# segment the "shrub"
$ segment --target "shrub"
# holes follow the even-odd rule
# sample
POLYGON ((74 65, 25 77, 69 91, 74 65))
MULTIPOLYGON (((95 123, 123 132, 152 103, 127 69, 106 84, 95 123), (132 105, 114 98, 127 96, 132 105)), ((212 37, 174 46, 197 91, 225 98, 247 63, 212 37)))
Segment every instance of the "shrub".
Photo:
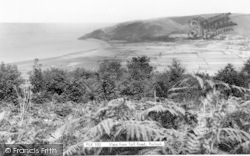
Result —
POLYGON ((143 80, 144 81, 135 80, 131 80, 127 79, 129 80, 124 80, 120 86, 121 91, 121 95, 129 97, 135 99, 139 99, 143 97, 145 97, 146 89, 147 85, 147 81, 143 80))
POLYGON ((128 73, 129 73, 131 78, 135 80, 140 80, 148 78, 150 78, 153 71, 153 67, 149 64, 150 60, 151 59, 146 56, 143 56, 139 57, 133 57, 132 60, 127 62, 128 73))
POLYGON ((51 95, 56 94, 60 95, 65 92, 66 89, 69 84, 69 77, 67 72, 63 70, 55 68, 54 68, 44 71, 44 77, 46 92, 50 93, 51 95))
POLYGON ((118 84, 123 74, 123 70, 121 67, 121 63, 115 60, 112 61, 104 60, 100 65, 98 72, 101 87, 104 97, 106 100, 110 100, 119 97, 118 84))
POLYGON ((32 91, 33 93, 37 93, 43 91, 44 89, 44 76, 41 68, 41 64, 39 64, 39 60, 37 59, 34 60, 33 71, 30 73, 29 80, 32 86, 32 91))
POLYGON ((18 70, 17 66, 16 65, 12 65, 1 63, 0 68, 0 100, 3 101, 17 103, 18 101, 17 93, 18 89, 20 86, 24 81, 24 79, 22 79, 21 74, 18 70))
POLYGON ((175 84, 179 81, 184 78, 186 69, 185 69, 177 59, 173 59, 172 62, 173 63, 169 66, 169 69, 162 73, 158 73, 155 75, 156 83, 156 92, 158 97, 167 97, 168 95, 168 90, 175 84))
POLYGON ((79 102, 83 102, 85 99, 84 100, 84 96, 86 93, 86 89, 84 87, 79 81, 74 80, 70 82, 69 83, 65 89, 65 92, 63 94, 67 101, 79 102))
POLYGON ((245 87, 248 87, 249 89, 250 85, 250 59, 248 59, 246 63, 244 65, 242 69, 240 75, 241 73, 242 78, 244 78, 245 83, 245 87))
POLYGON ((123 69, 121 67, 121 63, 116 60, 110 60, 112 61, 106 60, 105 60, 100 64, 99 68, 98 73, 101 77, 106 76, 110 76, 108 77, 112 78, 116 80, 118 80, 122 77, 123 71, 123 69))
POLYGON ((139 99, 146 96, 152 97, 153 95, 154 90, 153 71, 153 67, 149 64, 151 59, 145 56, 141 56, 139 57, 133 57, 131 61, 127 61, 127 67, 128 71, 123 73, 123 79, 120 84, 119 87, 120 94, 124 96, 128 96, 134 98, 139 99))
POLYGON ((169 66, 167 67, 169 67, 170 81, 175 82, 181 79, 183 76, 186 70, 181 64, 179 60, 175 59, 173 59, 172 62, 173 63, 169 66))
POLYGON ((84 79, 88 79, 93 77, 97 74, 95 72, 89 71, 83 68, 78 68, 74 70, 75 71, 70 72, 70 74, 74 79, 75 80, 80 81, 78 80, 84 79))
POLYGON ((235 69, 233 65, 232 64, 228 64, 225 68, 219 71, 218 72, 215 76, 214 78, 217 80, 219 80, 229 84, 234 85, 241 86, 242 84, 241 80, 240 82, 239 74, 235 69))
POLYGON ((51 98, 51 95, 46 92, 47 91, 43 91, 41 92, 33 93, 32 96, 32 102, 38 104, 42 104, 46 102, 49 102, 51 98))
POLYGON ((248 59, 246 63, 244 65, 242 69, 243 72, 248 72, 246 73, 250 74, 250 59, 248 59))
MULTIPOLYGON (((244 87, 245 85, 245 81, 243 76, 241 72, 236 71, 233 65, 229 63, 224 69, 217 71, 219 72, 215 75, 214 79, 222 81, 228 84, 233 85, 244 87)), ((230 95, 231 93, 235 96, 241 96, 241 95, 238 90, 233 89, 229 91, 225 91, 226 96, 227 95, 230 95)))

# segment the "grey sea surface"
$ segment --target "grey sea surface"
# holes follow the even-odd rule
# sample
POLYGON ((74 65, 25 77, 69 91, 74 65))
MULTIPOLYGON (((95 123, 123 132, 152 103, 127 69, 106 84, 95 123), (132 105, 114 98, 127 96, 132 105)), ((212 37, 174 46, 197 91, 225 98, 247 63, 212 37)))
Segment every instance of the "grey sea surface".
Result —
POLYGON ((97 48, 99 45, 94 42, 82 40, 77 39, 83 34, 110 24, 92 23, 87 24, 81 23, 0 23, 0 61, 7 63, 10 63, 31 60, 37 58, 41 59, 55 57, 81 51, 85 51, 97 48))

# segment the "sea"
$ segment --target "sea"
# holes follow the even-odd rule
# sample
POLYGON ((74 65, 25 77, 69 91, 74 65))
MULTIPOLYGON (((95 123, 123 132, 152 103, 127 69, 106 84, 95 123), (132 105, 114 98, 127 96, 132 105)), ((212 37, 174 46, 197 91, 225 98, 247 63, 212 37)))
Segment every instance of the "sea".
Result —
POLYGON ((110 23, 0 23, 0 62, 9 63, 20 62, 24 61, 33 60, 36 58, 40 59, 61 56, 66 54, 73 53, 81 51, 85 51, 97 48, 100 45, 90 40, 78 40, 78 38, 88 33, 100 28, 113 25, 110 23))

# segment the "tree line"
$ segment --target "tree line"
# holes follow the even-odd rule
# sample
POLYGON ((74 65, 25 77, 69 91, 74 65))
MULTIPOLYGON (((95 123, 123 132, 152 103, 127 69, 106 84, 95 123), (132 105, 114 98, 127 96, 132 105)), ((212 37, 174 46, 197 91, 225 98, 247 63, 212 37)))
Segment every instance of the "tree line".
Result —
MULTIPOLYGON (((107 100, 107 101, 121 97, 125 97, 134 99, 151 98, 169 98, 169 90, 175 86, 179 82, 191 76, 178 60, 174 59, 165 71, 161 72, 155 71, 153 66, 150 65, 150 58, 146 56, 139 56, 127 61, 127 63, 124 68, 119 60, 105 60, 99 65, 99 69, 96 71, 89 71, 83 68, 78 68, 73 71, 68 71, 57 68, 53 68, 42 70, 42 65, 40 64, 38 59, 35 59, 32 71, 29 74, 29 81, 31 85, 32 98, 32 102, 37 103, 44 103, 50 101, 62 102, 71 101, 79 103, 82 102, 87 102, 91 100, 107 100)), ((20 88, 25 82, 21 75, 21 74, 16 65, 12 65, 1 63, 0 68, 0 101, 18 103, 18 94, 24 96, 20 88)), ((232 85, 248 88, 250 81, 250 58, 243 66, 241 70, 236 70, 232 64, 227 65, 213 76, 205 73, 194 73, 203 79, 218 80, 226 83, 232 85)), ((229 92, 225 90, 225 95, 243 96, 236 90, 234 90, 229 92)))

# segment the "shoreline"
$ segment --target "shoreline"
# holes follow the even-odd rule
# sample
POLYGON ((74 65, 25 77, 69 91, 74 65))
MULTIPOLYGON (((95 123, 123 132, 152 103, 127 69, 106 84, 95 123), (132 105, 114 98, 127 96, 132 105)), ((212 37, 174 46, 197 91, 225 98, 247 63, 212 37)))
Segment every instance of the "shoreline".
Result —
MULTIPOLYGON (((69 53, 68 54, 56 57, 44 59, 40 59, 39 63, 42 64, 42 69, 57 68, 68 70, 73 70, 77 68, 84 68, 87 70, 94 70, 98 69, 101 61, 107 59, 117 59, 122 60, 123 66, 127 60, 137 56, 145 55, 151 58, 151 65, 156 67, 156 71, 163 71, 168 68, 168 65, 171 65, 172 59, 177 58, 186 68, 189 73, 198 72, 203 72, 208 73, 211 75, 215 74, 219 70, 226 66, 229 62, 233 64, 237 69, 241 67, 247 59, 247 57, 242 57, 238 52, 226 53, 227 49, 227 44, 222 41, 220 42, 214 42, 198 41, 194 43, 184 42, 180 42, 172 44, 167 43, 163 44, 155 43, 127 43, 124 45, 96 39, 88 39, 86 40, 94 42, 99 45, 94 48, 87 50, 69 53)), ((26 73, 32 69, 33 61, 28 61, 15 63, 18 67, 22 73, 26 73)), ((238 45, 234 45, 231 50, 235 50, 239 49, 238 45)))
MULTIPOLYGON (((110 45, 108 42, 96 39, 92 39, 92 38, 90 39, 86 39, 86 41, 95 42, 93 43, 98 44, 98 47, 93 49, 86 50, 75 52, 71 52, 67 54, 62 55, 53 57, 42 58, 38 58, 40 62, 46 62, 52 60, 68 59, 63 57, 67 57, 74 58, 81 57, 85 57, 83 56, 90 53, 88 52, 91 52, 104 49, 111 46, 110 45), (74 57, 71 57, 72 56, 74 57)), ((17 61, 19 62, 5 63, 8 64, 12 64, 12 65, 14 64, 19 65, 27 63, 33 62, 35 58, 33 60, 17 61)))

